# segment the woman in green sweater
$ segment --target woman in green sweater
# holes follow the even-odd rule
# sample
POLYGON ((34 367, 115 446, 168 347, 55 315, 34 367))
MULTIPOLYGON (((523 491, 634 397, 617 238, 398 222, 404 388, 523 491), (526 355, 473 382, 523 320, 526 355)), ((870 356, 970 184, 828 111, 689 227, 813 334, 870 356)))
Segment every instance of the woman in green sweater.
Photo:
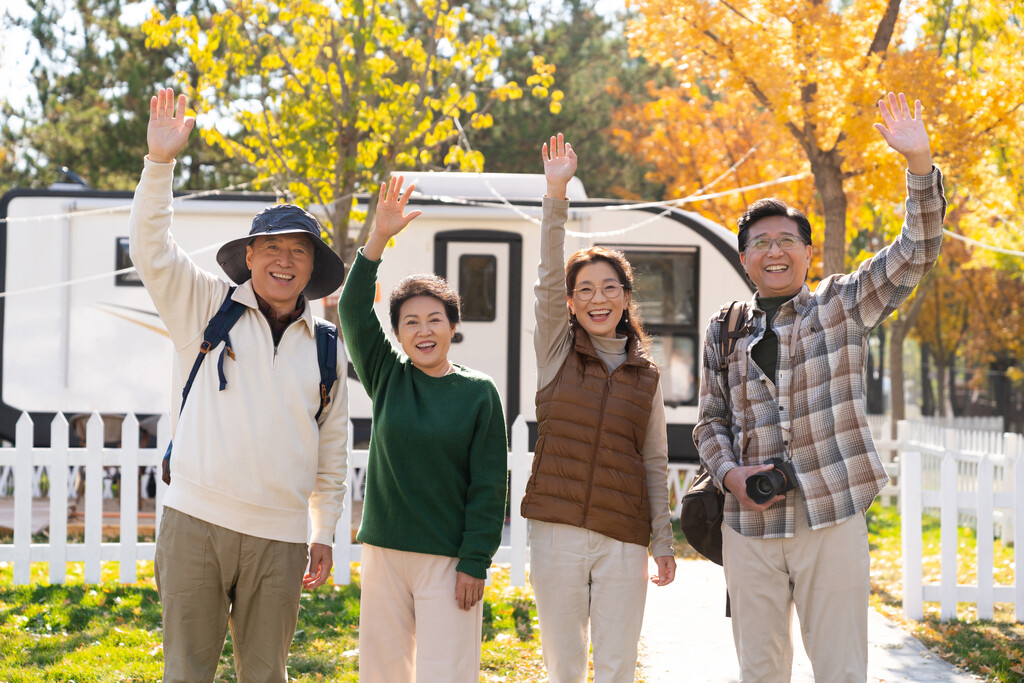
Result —
POLYGON ((374 406, 362 520, 357 537, 362 546, 360 641, 360 681, 398 683, 417 681, 478 681, 479 671, 483 589, 487 570, 500 541, 504 521, 507 480, 507 446, 505 421, 496 387, 488 376, 448 361, 448 352, 459 318, 459 296, 437 275, 412 275, 399 282, 390 298, 390 323, 402 350, 395 348, 386 336, 373 307, 377 270, 386 244, 422 212, 404 213, 413 185, 403 195, 401 176, 381 186, 374 228, 366 245, 360 249, 341 294, 339 313, 347 350, 360 380, 374 406))

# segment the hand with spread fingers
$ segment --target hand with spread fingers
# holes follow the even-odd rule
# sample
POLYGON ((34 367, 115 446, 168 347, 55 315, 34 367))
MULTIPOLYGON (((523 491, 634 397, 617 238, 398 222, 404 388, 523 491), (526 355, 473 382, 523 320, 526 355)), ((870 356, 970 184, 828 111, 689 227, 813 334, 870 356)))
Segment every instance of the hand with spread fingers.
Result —
POLYGON ((387 243, 402 231, 413 220, 423 213, 419 209, 406 214, 405 209, 415 187, 413 183, 402 193, 403 176, 392 176, 389 181, 381 185, 376 211, 375 225, 363 250, 363 256, 374 261, 380 260, 387 243))
POLYGON ((547 185, 546 196, 557 199, 565 199, 567 186, 577 170, 577 156, 569 143, 564 142, 564 136, 560 133, 551 137, 549 142, 542 144, 542 157, 547 185))
POLYGON ((196 122, 195 116, 186 116, 188 100, 184 93, 177 97, 177 113, 175 113, 175 100, 173 88, 160 89, 157 95, 151 98, 150 109, 150 118, 147 130, 147 140, 150 160, 159 163, 170 163, 184 147, 196 122))
POLYGON ((896 94, 889 92, 887 98, 878 101, 878 106, 883 123, 875 123, 874 126, 892 149, 898 152, 906 158, 910 172, 916 175, 928 175, 932 168, 932 158, 930 150, 929 138, 922 119, 922 103, 915 99, 913 114, 903 93, 896 94))

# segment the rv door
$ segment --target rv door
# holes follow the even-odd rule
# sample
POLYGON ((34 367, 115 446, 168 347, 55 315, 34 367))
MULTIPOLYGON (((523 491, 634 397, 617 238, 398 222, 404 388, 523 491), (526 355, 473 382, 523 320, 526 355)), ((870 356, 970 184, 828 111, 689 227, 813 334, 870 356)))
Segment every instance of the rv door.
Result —
POLYGON ((503 402, 507 422, 510 426, 519 413, 519 345, 521 321, 521 265, 522 239, 518 234, 493 231, 448 231, 435 236, 435 272, 446 278, 462 297, 462 322, 453 341, 451 357, 454 362, 485 373, 493 378, 503 402))

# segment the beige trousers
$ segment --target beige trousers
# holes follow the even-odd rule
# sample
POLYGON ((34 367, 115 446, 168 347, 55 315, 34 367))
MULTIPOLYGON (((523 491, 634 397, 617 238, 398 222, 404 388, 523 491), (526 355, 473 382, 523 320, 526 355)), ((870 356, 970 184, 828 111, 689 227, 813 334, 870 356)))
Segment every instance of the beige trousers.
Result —
POLYGON ((287 680, 286 663, 297 620, 303 576, 308 558, 306 545, 263 539, 234 532, 170 508, 164 508, 155 557, 155 576, 162 605, 164 668, 164 681, 194 683, 213 680, 229 625, 231 629, 237 677, 241 683, 257 682, 282 683, 287 680))
POLYGON ((468 611, 459 608, 455 598, 456 569, 458 558, 394 550, 363 544, 361 560, 361 596, 359 638, 359 661, 360 681, 364 683, 477 683, 479 679, 483 600, 468 611))
POLYGON ((867 679, 867 615, 870 586, 870 561, 865 517, 862 512, 836 526, 813 531, 809 530, 804 499, 798 494, 793 538, 771 539, 747 538, 723 524, 723 551, 725 575, 731 602, 733 635, 740 665, 740 680, 744 683, 790 681, 793 655, 792 632, 792 611, 795 604, 805 649, 811 661, 815 681, 862 683, 867 679))
POLYGON ((646 548, 637 544, 621 542, 599 533, 576 527, 533 520, 530 524, 530 581, 535 594, 540 625, 543 660, 551 683, 584 683, 587 679, 589 647, 588 628, 593 641, 595 683, 633 683, 637 659, 637 647, 642 625, 648 580, 648 557, 646 548))

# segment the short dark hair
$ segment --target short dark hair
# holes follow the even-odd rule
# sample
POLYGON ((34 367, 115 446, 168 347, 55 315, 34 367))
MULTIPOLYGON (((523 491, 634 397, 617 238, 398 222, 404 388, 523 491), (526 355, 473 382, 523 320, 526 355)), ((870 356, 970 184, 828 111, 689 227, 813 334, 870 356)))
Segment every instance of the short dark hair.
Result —
POLYGON ((798 228, 801 240, 808 246, 812 245, 811 228, 808 218, 804 213, 788 205, 782 200, 775 197, 758 199, 749 205, 737 222, 738 230, 738 252, 744 252, 746 247, 749 228, 758 221, 766 217, 777 216, 789 218, 795 222, 798 228))
POLYGON ((442 302, 449 323, 453 325, 460 323, 461 300, 459 296, 446 280, 434 274, 414 274, 401 279, 391 293, 389 303, 392 328, 397 331, 401 307, 407 300, 420 296, 427 296, 442 302))

